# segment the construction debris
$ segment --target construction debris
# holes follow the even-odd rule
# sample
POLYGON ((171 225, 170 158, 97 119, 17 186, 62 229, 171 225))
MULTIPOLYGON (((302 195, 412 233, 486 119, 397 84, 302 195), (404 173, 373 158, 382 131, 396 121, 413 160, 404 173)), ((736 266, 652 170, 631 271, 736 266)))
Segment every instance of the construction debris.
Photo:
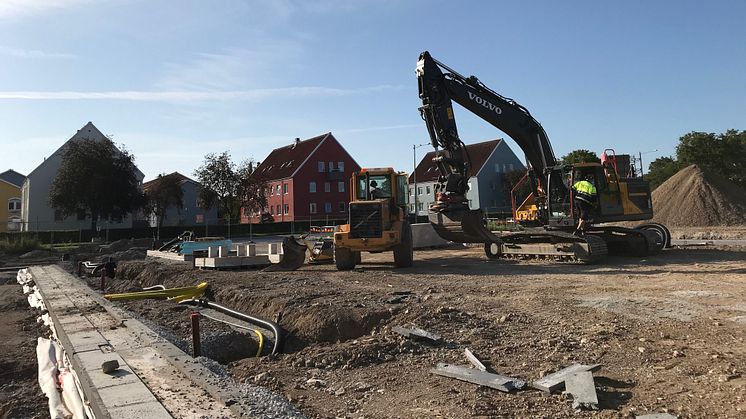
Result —
POLYGON ((115 360, 111 360, 103 362, 101 368, 102 366, 102 372, 106 373, 107 374, 111 373, 117 370, 120 366, 118 360, 114 359, 115 360))
POLYGON ((436 367, 430 371, 437 375, 456 379, 496 389, 500 391, 507 392, 515 390, 520 390, 526 386, 526 382, 516 378, 508 377, 482 371, 464 366, 459 366, 442 363, 438 363, 436 367))
POLYGON ((435 334, 419 328, 406 328, 399 326, 392 327, 392 331, 401 335, 408 338, 426 340, 435 343, 441 342, 442 339, 440 335, 435 334))
POLYGON ((474 355, 472 351, 471 351, 467 348, 465 348, 464 352, 466 357, 472 364, 475 368, 481 371, 487 371, 487 367, 474 355))
POLYGON ((640 416, 636 416, 636 419, 678 419, 677 416, 666 413, 658 413, 654 414, 649 414, 640 416))
POLYGON ((532 386, 537 389, 547 392, 552 392, 560 389, 564 387, 566 379, 570 376, 577 373, 585 371, 596 371, 601 368, 602 364, 585 365, 576 363, 536 381, 533 382, 532 386))
POLYGON ((596 392, 595 385, 592 372, 588 371, 583 371, 569 375, 565 380, 565 386, 566 392, 572 396, 573 400, 572 408, 577 409, 598 410, 598 398, 596 392))

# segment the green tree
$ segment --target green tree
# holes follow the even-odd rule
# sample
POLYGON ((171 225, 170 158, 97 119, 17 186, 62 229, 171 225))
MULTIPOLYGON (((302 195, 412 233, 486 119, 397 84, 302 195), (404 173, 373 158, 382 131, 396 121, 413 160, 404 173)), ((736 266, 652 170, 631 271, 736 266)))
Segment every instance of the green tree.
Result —
POLYGON ((561 163, 566 164, 570 164, 591 162, 600 163, 600 160, 596 153, 585 149, 578 149, 573 151, 572 151, 561 158, 561 163))
POLYGON ((98 219, 120 220, 129 213, 141 208, 145 202, 141 189, 133 156, 121 146, 119 150, 111 140, 81 139, 67 143, 62 159, 61 166, 50 188, 49 202, 52 207, 60 211, 66 217, 75 214, 84 214, 91 218, 91 230, 95 232, 98 219))
POLYGON ((156 218, 157 235, 160 239, 160 228, 165 218, 169 207, 176 207, 178 214, 184 205, 183 202, 182 176, 176 173, 169 174, 159 174, 157 178, 149 184, 149 188, 145 191, 147 212, 154 214, 156 218))
POLYGON ((718 174, 741 186, 746 186, 746 131, 731 130, 721 134, 698 132, 691 132, 681 137, 676 149, 677 159, 683 167, 694 164, 709 172, 718 174))
POLYGON ((254 173, 258 164, 251 159, 247 159, 240 164, 237 171, 239 182, 238 194, 240 205, 247 211, 251 213, 257 213, 267 207, 267 188, 266 181, 254 173))
POLYGON ((655 189, 669 178, 675 174, 683 167, 682 164, 672 157, 661 157, 650 163, 648 173, 644 176, 650 184, 651 190, 655 189))
POLYGON ((232 221, 237 213, 239 186, 239 178, 235 164, 232 161, 228 151, 218 154, 210 153, 205 156, 203 164, 194 172, 200 184, 199 193, 200 206, 205 209, 217 206, 220 217, 232 221))

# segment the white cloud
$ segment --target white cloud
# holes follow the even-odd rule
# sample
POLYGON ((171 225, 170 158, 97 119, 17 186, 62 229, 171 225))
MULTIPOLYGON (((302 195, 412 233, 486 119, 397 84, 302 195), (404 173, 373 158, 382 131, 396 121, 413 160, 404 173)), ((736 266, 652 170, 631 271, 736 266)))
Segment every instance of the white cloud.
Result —
POLYGON ((183 102, 206 101, 252 101, 275 98, 325 96, 346 96, 350 95, 395 90, 403 90, 406 86, 388 85, 377 86, 348 89, 315 86, 224 91, 102 91, 98 92, 74 91, 0 91, 0 99, 11 100, 112 100, 154 102, 183 102))
POLYGON ((93 2, 93 0, 0 0, 0 19, 7 18, 12 18, 33 15, 56 10, 60 10, 72 8, 84 4, 93 2))
POLYGON ((166 64, 163 77, 155 85, 159 88, 165 90, 230 90, 250 88, 269 84, 278 79, 287 68, 298 68, 301 64, 303 49, 296 41, 283 41, 264 39, 259 35, 255 35, 252 40, 253 48, 227 48, 219 52, 203 53, 196 54, 192 59, 184 62, 166 64))
POLYGON ((75 55, 66 53, 59 53, 30 49, 16 48, 4 46, 0 46, 0 55, 22 58, 58 59, 64 59, 75 58, 75 55))

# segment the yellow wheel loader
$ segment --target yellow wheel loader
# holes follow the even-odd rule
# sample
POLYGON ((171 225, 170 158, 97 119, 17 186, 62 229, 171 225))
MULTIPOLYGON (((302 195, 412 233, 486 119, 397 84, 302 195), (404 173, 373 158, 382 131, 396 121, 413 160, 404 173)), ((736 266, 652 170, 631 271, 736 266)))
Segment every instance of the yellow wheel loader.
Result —
POLYGON ((396 268, 412 266, 413 261, 413 252, 412 229, 407 219, 408 189, 407 175, 392 168, 365 168, 358 172, 354 173, 350 181, 351 201, 348 208, 348 223, 340 226, 338 231, 334 233, 334 261, 338 270, 351 270, 361 262, 361 252, 377 252, 392 251, 396 268))

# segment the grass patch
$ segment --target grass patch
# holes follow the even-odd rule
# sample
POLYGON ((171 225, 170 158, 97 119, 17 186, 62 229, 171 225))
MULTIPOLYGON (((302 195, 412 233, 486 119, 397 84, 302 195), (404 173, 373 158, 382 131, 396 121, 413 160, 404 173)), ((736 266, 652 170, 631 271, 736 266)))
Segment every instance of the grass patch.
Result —
POLYGON ((4 240, 0 241, 0 251, 3 251, 9 254, 21 254, 26 253, 33 250, 40 249, 45 249, 37 239, 26 237, 20 237, 22 238, 14 239, 7 238, 4 240))

